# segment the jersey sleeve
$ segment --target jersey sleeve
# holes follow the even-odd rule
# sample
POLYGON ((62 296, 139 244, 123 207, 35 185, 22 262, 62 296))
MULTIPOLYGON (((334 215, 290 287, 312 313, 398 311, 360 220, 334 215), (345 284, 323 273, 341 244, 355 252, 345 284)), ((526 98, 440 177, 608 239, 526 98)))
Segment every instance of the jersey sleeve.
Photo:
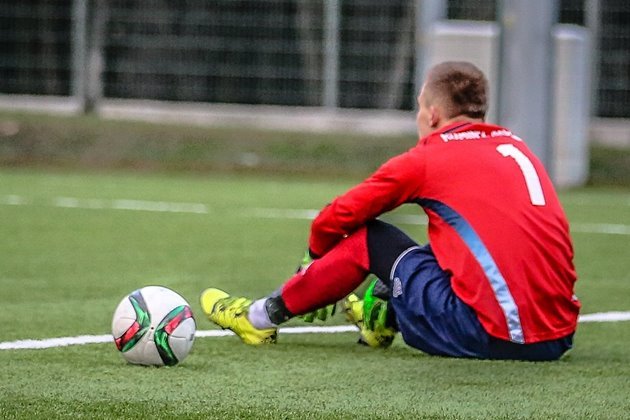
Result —
POLYGON ((416 198, 423 174, 423 155, 416 148, 389 160, 368 178, 345 193, 338 197, 323 209, 312 223, 309 241, 309 250, 314 256, 321 257, 326 253, 340 240, 345 236, 353 232, 368 221, 374 219, 384 213, 416 198))

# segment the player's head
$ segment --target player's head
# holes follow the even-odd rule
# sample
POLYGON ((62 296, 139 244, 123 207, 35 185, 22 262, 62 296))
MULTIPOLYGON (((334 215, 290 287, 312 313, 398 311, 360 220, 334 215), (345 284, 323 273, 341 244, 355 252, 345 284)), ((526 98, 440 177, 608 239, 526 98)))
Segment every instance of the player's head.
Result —
POLYGON ((417 99, 419 108, 417 116, 418 133, 423 137, 451 122, 456 119, 478 120, 483 121, 487 110, 488 83, 484 73, 471 63, 450 61, 438 64, 431 68, 428 73, 420 94, 417 99))

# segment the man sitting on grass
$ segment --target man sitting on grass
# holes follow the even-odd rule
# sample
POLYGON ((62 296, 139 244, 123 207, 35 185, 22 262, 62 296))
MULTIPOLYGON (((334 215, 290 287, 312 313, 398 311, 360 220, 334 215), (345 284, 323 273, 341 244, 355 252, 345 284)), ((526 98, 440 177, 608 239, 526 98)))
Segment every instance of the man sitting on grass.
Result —
POLYGON ((417 123, 420 139, 415 147, 383 164, 374 174, 323 208, 312 224, 309 241, 309 256, 299 271, 271 295, 254 301, 241 297, 232 297, 218 289, 206 289, 201 296, 202 309, 209 319, 221 327, 233 330, 246 344, 276 343, 278 325, 291 318, 324 308, 345 298, 344 307, 348 318, 360 328, 361 342, 373 347, 389 347, 398 331, 408 345, 433 355, 487 359, 556 360, 571 348, 580 305, 573 292, 576 279, 568 222, 545 168, 522 140, 506 128, 484 123, 487 106, 487 80, 480 70, 468 62, 445 62, 431 68, 418 98, 417 123), (422 247, 397 228, 376 218, 406 202, 420 205, 428 217, 429 243, 422 247), (352 293, 371 273, 377 276, 361 301, 352 293))

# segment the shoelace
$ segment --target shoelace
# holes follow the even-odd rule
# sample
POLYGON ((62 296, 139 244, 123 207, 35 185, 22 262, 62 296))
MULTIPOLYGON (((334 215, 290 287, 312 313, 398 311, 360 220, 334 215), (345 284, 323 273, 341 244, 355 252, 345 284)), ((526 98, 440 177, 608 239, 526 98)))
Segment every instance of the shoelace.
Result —
POLYGON ((232 313, 236 317, 241 316, 244 312, 244 308, 248 306, 249 300, 245 298, 235 298, 229 297, 218 300, 215 304, 216 311, 224 314, 228 313, 232 313))

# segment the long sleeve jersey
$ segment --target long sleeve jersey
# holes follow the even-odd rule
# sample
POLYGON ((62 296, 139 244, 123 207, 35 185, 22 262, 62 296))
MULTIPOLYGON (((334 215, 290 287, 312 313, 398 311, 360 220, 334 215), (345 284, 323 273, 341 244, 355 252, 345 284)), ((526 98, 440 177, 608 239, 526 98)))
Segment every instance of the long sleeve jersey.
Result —
POLYGON ((575 331, 580 304, 573 292, 576 275, 573 263, 573 250, 567 220, 551 181, 542 164, 522 140, 505 128, 483 123, 459 122, 443 128, 421 139, 415 147, 383 164, 375 173, 324 208, 312 224, 309 245, 312 253, 322 256, 344 237, 374 218, 405 203, 418 203, 427 215, 429 242, 441 268, 451 274, 451 283, 454 293, 474 310, 485 330, 494 337, 520 343, 531 343, 559 338, 575 331))

